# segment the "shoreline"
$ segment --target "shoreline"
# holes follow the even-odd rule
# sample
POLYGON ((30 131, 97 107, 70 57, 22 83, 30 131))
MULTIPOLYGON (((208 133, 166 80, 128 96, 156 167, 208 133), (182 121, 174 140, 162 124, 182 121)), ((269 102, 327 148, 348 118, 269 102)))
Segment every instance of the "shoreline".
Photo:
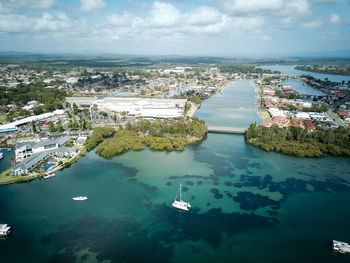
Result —
POLYGON ((7 172, 12 169, 12 166, 0 174, 0 186, 3 185, 7 185, 15 183, 25 182, 33 180, 38 178, 42 178, 47 172, 52 173, 56 172, 62 169, 67 168, 72 164, 76 162, 80 157, 84 156, 85 152, 85 148, 81 150, 66 162, 60 165, 53 168, 52 170, 41 173, 36 172, 34 173, 29 173, 28 175, 10 176, 6 175, 6 172, 7 172), (1 179, 8 176, 8 180, 4 181, 1 179), (67 163, 69 164, 67 167, 67 163))

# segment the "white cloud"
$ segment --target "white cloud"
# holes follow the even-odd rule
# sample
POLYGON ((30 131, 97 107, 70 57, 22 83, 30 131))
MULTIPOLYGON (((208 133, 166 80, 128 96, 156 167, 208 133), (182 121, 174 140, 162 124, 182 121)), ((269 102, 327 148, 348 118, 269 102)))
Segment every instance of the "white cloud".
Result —
POLYGON ((178 9, 171 4, 156 1, 155 3, 154 1, 152 8, 150 12, 150 18, 148 19, 148 23, 153 26, 158 27, 169 27, 178 25, 181 21, 181 14, 178 9))
POLYGON ((350 1, 350 0, 310 0, 310 2, 321 3, 333 3, 342 2, 346 2, 350 1))
POLYGON ((264 25, 265 21, 262 16, 229 16, 214 8, 202 6, 184 13, 182 13, 170 3, 155 2, 150 8, 149 13, 143 18, 126 13, 120 14, 114 14, 106 18, 104 22, 98 25, 94 33, 97 38, 103 38, 107 40, 122 39, 144 39, 149 40, 160 39, 180 41, 184 41, 190 39, 192 40, 215 34, 224 36, 231 35, 237 35, 249 32, 255 32, 264 25))
POLYGON ((20 14, 12 14, 0 15, 0 32, 3 33, 27 33, 27 32, 40 34, 43 32, 47 33, 54 32, 71 32, 77 30, 82 30, 82 25, 86 24, 82 21, 72 20, 66 14, 59 12, 50 13, 44 12, 41 16, 37 17, 30 17, 26 15, 20 14))
POLYGON ((250 14, 251 15, 256 15, 266 17, 275 17, 279 18, 281 25, 285 27, 290 25, 290 24, 294 23, 302 17, 309 16, 311 13, 310 6, 308 2, 309 0, 248 0, 217 0, 217 4, 220 11, 231 16, 232 15, 237 16, 250 14))
POLYGON ((55 0, 9 0, 11 1, 6 1, 5 4, 8 8, 18 9, 20 8, 24 8, 39 9, 46 10, 52 8, 55 2, 55 0))
POLYGON ((341 18, 336 14, 332 13, 330 16, 329 21, 331 24, 337 24, 341 22, 341 18))
POLYGON ((285 9, 283 13, 288 15, 292 15, 297 16, 295 15, 303 16, 307 16, 311 14, 309 3, 305 0, 295 0, 291 1, 287 1, 285 5, 285 9))
POLYGON ((92 13, 97 12, 105 8, 106 7, 106 3, 102 0, 80 0, 81 5, 80 6, 79 11, 80 9, 80 12, 88 14, 92 13))
POLYGON ((218 5, 220 9, 224 12, 226 12, 231 14, 244 13, 253 13, 257 12, 274 11, 280 10, 283 6, 284 4, 283 0, 229 0, 218 0, 218 5))
POLYGON ((188 24, 195 25, 207 25, 218 22, 222 17, 222 14, 216 9, 210 7, 202 6, 187 14, 186 16, 186 20, 188 24))
POLYGON ((302 23, 300 26, 301 28, 308 29, 314 28, 322 26, 322 22, 319 20, 313 20, 313 21, 302 23))
POLYGON ((128 26, 132 25, 133 21, 133 16, 129 14, 126 12, 125 12, 121 14, 113 14, 107 17, 106 20, 107 24, 114 26, 128 26))

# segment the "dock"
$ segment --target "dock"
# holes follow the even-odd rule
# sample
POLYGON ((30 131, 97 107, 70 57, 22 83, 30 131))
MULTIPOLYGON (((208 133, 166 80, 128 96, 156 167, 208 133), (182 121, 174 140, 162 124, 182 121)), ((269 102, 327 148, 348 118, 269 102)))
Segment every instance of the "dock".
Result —
POLYGON ((218 133, 235 134, 245 134, 247 130, 246 128, 237 128, 231 127, 213 126, 208 126, 208 132, 211 133, 218 133))

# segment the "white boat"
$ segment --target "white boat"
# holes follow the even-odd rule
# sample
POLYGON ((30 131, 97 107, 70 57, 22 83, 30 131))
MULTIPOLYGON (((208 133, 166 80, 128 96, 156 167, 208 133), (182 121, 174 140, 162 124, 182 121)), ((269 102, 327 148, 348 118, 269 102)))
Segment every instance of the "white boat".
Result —
POLYGON ((337 252, 345 254, 346 253, 350 253, 350 244, 348 244, 348 243, 335 240, 333 240, 332 245, 333 250, 337 251, 337 252))
POLYGON ((7 151, 10 152, 11 150, 11 148, 8 148, 7 151))
POLYGON ((56 176, 55 175, 55 173, 50 173, 52 174, 47 174, 44 176, 42 177, 46 179, 56 176))
POLYGON ((76 201, 83 201, 89 199, 85 196, 79 196, 77 197, 73 197, 72 199, 76 201))
POLYGON ((4 153, 0 152, 0 161, 3 157, 3 154, 4 153))
POLYGON ((173 201, 172 206, 176 208, 181 210, 188 211, 191 206, 189 202, 186 202, 182 200, 182 184, 180 184, 180 186, 175 198, 174 203, 173 201), (179 200, 177 200, 177 197, 179 193, 179 200))
POLYGON ((7 236, 11 231, 12 230, 11 227, 6 224, 0 224, 0 236, 7 236))

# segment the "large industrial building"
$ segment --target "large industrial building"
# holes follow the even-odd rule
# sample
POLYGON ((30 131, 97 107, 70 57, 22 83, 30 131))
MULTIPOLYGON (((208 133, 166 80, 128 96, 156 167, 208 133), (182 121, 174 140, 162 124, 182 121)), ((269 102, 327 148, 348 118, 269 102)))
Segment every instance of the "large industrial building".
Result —
POLYGON ((118 113, 125 112, 129 115, 137 117, 141 117, 147 119, 172 119, 182 117, 184 112, 185 105, 187 100, 185 99, 172 99, 150 98, 126 98, 110 97, 99 99, 96 97, 67 97, 66 100, 72 105, 75 103, 78 107, 83 108, 89 108, 94 106, 92 105, 97 105, 98 110, 102 111, 111 112, 116 112, 118 113))
POLYGON ((30 122, 35 121, 39 121, 51 118, 55 116, 63 115, 65 114, 64 110, 55 110, 55 111, 42 114, 38 115, 31 116, 23 118, 24 119, 17 120, 13 122, 1 125, 0 126, 0 132, 10 132, 15 131, 18 129, 18 125, 19 126, 30 123, 30 122))

